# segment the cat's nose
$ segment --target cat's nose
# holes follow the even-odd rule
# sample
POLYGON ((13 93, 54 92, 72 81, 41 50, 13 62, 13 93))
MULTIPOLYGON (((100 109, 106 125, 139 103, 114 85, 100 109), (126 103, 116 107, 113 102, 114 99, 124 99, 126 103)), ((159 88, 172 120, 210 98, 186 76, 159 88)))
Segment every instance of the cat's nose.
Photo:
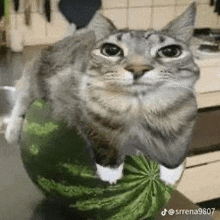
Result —
POLYGON ((153 66, 149 65, 130 65, 126 67, 125 66, 125 70, 126 70, 132 73, 134 78, 134 80, 136 80, 141 77, 146 73, 153 69, 153 66))

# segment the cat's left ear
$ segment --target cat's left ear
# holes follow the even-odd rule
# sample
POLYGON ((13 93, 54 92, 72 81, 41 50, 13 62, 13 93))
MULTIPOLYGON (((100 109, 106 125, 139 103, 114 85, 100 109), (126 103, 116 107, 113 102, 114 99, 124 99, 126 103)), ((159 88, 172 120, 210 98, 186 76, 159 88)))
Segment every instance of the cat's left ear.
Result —
POLYGON ((162 30, 162 31, 170 36, 183 41, 187 43, 189 42, 193 35, 193 32, 195 23, 196 11, 196 4, 194 1, 182 14, 175 19, 173 20, 165 26, 162 30))
POLYGON ((94 31, 96 38, 97 42, 98 41, 106 37, 116 31, 117 29, 113 23, 107 18, 102 15, 100 11, 97 11, 96 13, 86 28, 90 30, 94 31))

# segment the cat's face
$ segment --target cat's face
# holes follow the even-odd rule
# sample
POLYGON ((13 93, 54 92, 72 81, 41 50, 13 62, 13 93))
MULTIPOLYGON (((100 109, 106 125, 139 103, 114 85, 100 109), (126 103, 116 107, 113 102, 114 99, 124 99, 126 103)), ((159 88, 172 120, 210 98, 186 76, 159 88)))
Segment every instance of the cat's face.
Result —
POLYGON ((198 70, 196 65, 194 64, 192 54, 187 45, 179 40, 170 37, 158 31, 146 30, 148 31, 119 31, 111 35, 97 44, 95 48, 92 52, 91 67, 92 73, 104 88, 109 89, 113 88, 119 90, 127 91, 134 93, 143 92, 161 85, 184 87, 192 87, 198 76, 198 70))
MULTIPOLYGON (((114 29, 112 24, 107 24, 107 21, 102 22, 103 26, 99 30, 96 35, 97 37, 101 36, 91 54, 91 61, 87 73, 93 76, 93 79, 96 85, 106 90, 110 90, 134 93, 137 94, 141 92, 143 93, 161 86, 179 88, 192 89, 199 76, 199 69, 195 63, 194 64, 193 56, 189 48, 189 41, 192 37, 193 29, 195 21, 195 4, 192 4, 185 12, 176 19, 170 22, 166 27, 159 31, 151 30, 120 30, 114 29), (106 26, 106 35, 103 35, 103 30, 106 26)), ((97 26, 100 27, 100 19, 97 26)))

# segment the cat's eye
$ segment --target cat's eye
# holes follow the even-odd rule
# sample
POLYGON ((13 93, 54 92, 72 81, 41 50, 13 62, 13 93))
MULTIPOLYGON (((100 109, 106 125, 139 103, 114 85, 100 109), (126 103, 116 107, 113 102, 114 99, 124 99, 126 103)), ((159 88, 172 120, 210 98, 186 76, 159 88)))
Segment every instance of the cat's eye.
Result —
POLYGON ((121 48, 114 44, 108 43, 106 43, 102 45, 101 52, 103 55, 113 57, 119 56, 123 56, 123 50, 121 48))
POLYGON ((174 58, 178 57, 182 54, 182 50, 181 46, 177 45, 168 45, 170 46, 166 46, 162 48, 157 52, 160 58, 161 57, 174 58))

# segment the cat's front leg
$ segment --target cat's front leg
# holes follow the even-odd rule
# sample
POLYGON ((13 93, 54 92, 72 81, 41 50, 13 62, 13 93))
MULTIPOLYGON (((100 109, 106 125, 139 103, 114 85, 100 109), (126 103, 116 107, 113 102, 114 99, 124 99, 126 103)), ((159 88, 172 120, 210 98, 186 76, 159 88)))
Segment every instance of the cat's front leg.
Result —
POLYGON ((22 97, 17 99, 11 115, 9 119, 5 133, 5 137, 8 143, 17 143, 19 140, 21 132, 22 126, 27 109, 28 103, 24 103, 24 101, 22 101, 22 97))
POLYGON ((5 137, 8 143, 17 143, 20 137, 21 131, 22 126, 24 118, 23 117, 15 116, 11 116, 8 122, 8 123, 5 133, 5 137))
POLYGON ((28 93, 24 95, 22 93, 17 99, 15 103, 15 105, 12 111, 12 113, 7 124, 7 127, 5 133, 5 137, 8 143, 17 143, 19 140, 21 133, 23 123, 26 113, 31 102, 32 101, 28 93))
POLYGON ((109 182, 111 184, 115 184, 118 180, 122 178, 123 174, 123 169, 124 163, 122 163, 122 164, 115 168, 113 168, 109 166, 107 166, 105 167, 98 164, 96 164, 97 172, 98 177, 103 181, 109 182))
POLYGON ((171 185, 175 185, 180 179, 184 170, 185 166, 185 162, 182 163, 182 164, 177 167, 173 169, 167 168, 162 165, 160 165, 160 179, 166 183, 166 184, 171 185))
POLYGON ((116 148, 111 147, 104 145, 106 146, 99 146, 94 149, 95 158, 96 164, 96 173, 99 178, 103 181, 108 182, 111 184, 115 184, 117 181, 123 177, 124 158, 116 148))

